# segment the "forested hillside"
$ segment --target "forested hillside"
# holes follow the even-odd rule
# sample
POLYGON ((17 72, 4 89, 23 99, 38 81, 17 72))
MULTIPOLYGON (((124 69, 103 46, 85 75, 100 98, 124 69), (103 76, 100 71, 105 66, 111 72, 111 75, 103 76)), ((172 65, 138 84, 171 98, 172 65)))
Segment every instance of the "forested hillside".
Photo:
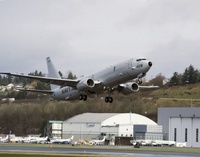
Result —
POLYGON ((120 113, 129 112, 141 114, 146 116, 155 121, 157 121, 157 107, 200 107, 200 84, 196 84, 194 85, 176 86, 158 89, 159 90, 142 91, 131 94, 127 96, 122 96, 124 95, 118 93, 114 94, 114 101, 111 105, 104 102, 101 97, 90 98, 86 101, 77 101, 69 102, 59 101, 61 102, 53 101, 49 101, 48 98, 39 98, 32 100, 18 100, 14 102, 10 103, 0 103, 0 127, 1 125, 0 133, 9 133, 9 131, 18 135, 24 135, 38 133, 43 133, 43 130, 48 120, 65 120, 75 115, 87 112, 108 113, 120 113))

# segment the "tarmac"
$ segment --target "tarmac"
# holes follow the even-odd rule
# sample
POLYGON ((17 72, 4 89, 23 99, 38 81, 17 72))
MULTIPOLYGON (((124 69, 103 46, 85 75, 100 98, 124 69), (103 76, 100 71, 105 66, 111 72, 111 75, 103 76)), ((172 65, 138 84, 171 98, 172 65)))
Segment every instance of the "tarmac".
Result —
POLYGON ((144 157, 156 157, 154 156, 163 157, 198 157, 200 156, 200 152, 192 152, 188 151, 187 153, 187 147, 182 149, 186 149, 186 151, 181 152, 176 152, 160 151, 159 148, 155 148, 152 152, 152 150, 145 150, 138 148, 133 148, 133 146, 119 146, 121 147, 115 146, 111 146, 113 147, 108 146, 82 147, 74 146, 61 147, 52 145, 44 146, 42 144, 37 146, 30 144, 29 144, 25 146, 21 145, 5 144, 0 144, 0 152, 14 152, 31 153, 38 154, 36 153, 43 154, 50 154, 54 155, 59 154, 74 154, 91 155, 112 156, 123 156, 144 157))

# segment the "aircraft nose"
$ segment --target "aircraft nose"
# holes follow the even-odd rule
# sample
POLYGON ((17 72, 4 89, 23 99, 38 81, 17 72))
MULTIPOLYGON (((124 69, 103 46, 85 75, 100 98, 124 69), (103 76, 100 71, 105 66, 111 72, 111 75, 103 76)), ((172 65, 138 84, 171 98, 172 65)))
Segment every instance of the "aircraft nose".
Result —
POLYGON ((152 65, 152 62, 148 62, 148 64, 151 68, 152 65))

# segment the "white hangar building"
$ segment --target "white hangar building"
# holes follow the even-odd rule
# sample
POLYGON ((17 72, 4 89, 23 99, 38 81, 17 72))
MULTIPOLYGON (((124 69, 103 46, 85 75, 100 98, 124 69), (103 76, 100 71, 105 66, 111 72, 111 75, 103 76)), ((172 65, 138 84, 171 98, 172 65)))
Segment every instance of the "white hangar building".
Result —
POLYGON ((163 128, 164 140, 168 140, 177 142, 186 143, 186 147, 200 147, 200 135, 199 137, 200 129, 200 108, 196 107, 191 107, 193 108, 159 108, 158 111, 158 124, 163 126, 163 128))
POLYGON ((73 135, 76 141, 83 139, 85 140, 98 139, 102 139, 104 135, 108 141, 112 141, 116 143, 116 138, 122 139, 123 138, 129 138, 129 142, 130 144, 130 139, 143 139, 162 140, 163 138, 162 130, 162 126, 158 126, 155 122, 148 118, 144 116, 138 114, 132 113, 85 113, 73 117, 63 122, 63 138, 67 138, 73 135))

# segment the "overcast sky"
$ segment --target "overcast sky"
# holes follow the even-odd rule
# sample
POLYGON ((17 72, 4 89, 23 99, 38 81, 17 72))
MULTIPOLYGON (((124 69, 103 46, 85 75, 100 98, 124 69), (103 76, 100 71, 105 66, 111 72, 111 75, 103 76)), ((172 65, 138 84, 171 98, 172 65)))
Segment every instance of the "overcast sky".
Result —
POLYGON ((147 74, 147 78, 152 78, 160 73, 167 77, 171 77, 174 72, 183 73, 185 69, 191 64, 196 68, 200 70, 200 0, 0 0, 0 72, 9 72, 28 73, 37 70, 47 73, 46 62, 46 57, 50 56, 57 68, 65 74, 70 70, 78 76, 95 72, 113 64, 123 61, 130 58, 145 57, 149 59, 153 62, 153 66, 147 74))

